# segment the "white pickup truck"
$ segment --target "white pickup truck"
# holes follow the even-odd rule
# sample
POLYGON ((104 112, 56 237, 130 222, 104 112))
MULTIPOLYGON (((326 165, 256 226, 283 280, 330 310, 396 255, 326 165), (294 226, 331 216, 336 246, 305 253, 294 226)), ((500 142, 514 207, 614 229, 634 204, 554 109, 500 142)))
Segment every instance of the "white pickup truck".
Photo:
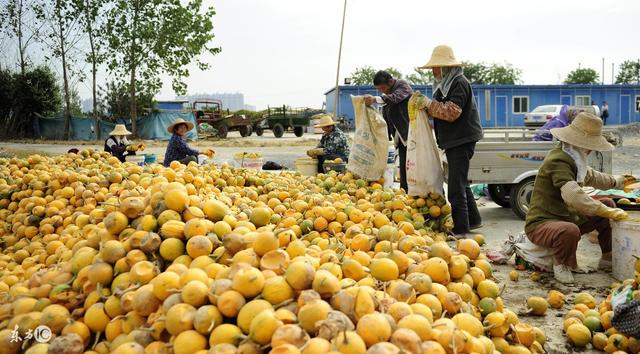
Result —
MULTIPOLYGON (((510 207, 516 215, 523 219, 526 217, 529 202, 538 170, 548 152, 557 145, 557 141, 533 141, 534 130, 514 128, 510 129, 488 129, 484 131, 484 138, 477 143, 474 156, 470 162, 469 179, 473 184, 487 184, 489 194, 493 201, 503 207, 510 207)), ((596 170, 607 173, 612 173, 612 152, 595 152, 589 155, 589 165, 596 170)))

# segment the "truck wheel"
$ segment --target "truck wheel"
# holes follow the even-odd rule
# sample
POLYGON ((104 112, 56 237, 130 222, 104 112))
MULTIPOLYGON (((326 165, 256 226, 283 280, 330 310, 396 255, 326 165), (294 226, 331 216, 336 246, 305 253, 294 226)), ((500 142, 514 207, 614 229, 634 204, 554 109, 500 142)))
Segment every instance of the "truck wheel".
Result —
POLYGON ((522 181, 516 185, 511 189, 510 196, 510 200, 511 208, 516 215, 524 221, 529 210, 529 205, 531 197, 533 190, 535 178, 533 176, 522 181))
POLYGON ((276 123, 278 124, 275 124, 272 130, 276 138, 281 138, 284 134, 284 128, 280 123, 276 123))
POLYGON ((241 126, 239 129, 240 134, 242 137, 246 137, 250 135, 250 131, 248 126, 241 126))
POLYGON ((497 204, 502 207, 507 208, 511 207, 510 200, 510 191, 512 186, 507 184, 489 184, 488 189, 489 197, 497 204))
POLYGON ((294 127, 294 133, 296 137, 302 137, 304 134, 304 127, 300 126, 296 126, 298 127, 294 127))
POLYGON ((255 131, 257 136, 262 136, 264 133, 264 129, 262 128, 256 128, 256 130, 255 131))
POLYGON ((219 126, 218 129, 217 137, 222 138, 226 138, 228 133, 228 127, 225 125, 227 124, 223 124, 219 126))
POLYGON ((246 136, 251 136, 253 133, 253 128, 250 124, 248 127, 247 125, 248 131, 248 135, 246 136))

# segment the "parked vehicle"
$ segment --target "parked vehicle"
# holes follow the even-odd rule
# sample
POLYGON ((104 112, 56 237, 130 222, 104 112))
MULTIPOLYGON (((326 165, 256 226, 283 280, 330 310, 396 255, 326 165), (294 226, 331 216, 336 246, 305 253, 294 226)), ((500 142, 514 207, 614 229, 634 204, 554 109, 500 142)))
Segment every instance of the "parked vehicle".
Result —
POLYGON ((222 106, 222 102, 217 100, 209 101, 195 101, 192 105, 192 110, 196 118, 198 132, 206 136, 207 132, 203 127, 207 125, 212 128, 211 130, 218 138, 226 138, 229 131, 239 131, 242 137, 251 136, 252 129, 251 120, 243 115, 230 114, 228 110, 225 112, 222 106))
POLYGON ((292 130, 297 137, 303 136, 305 128, 310 125, 311 116, 322 112, 323 111, 307 108, 292 108, 284 105, 280 107, 269 107, 262 120, 253 123, 253 129, 258 136, 262 136, 265 130, 271 130, 276 138, 282 137, 286 131, 292 130))
MULTIPOLYGON (((499 205, 503 207, 510 207, 516 215, 524 220, 527 213, 535 179, 539 168, 548 152, 556 146, 557 141, 531 141, 536 131, 527 129, 486 129, 484 138, 476 144, 475 153, 470 162, 469 179, 473 184, 487 184, 490 197, 499 205)), ((601 172, 612 174, 612 152, 593 152, 589 157, 588 162, 591 167, 601 172)), ((445 170, 447 169, 445 160, 445 170)))
POLYGON ((536 107, 533 111, 525 114, 524 119, 524 125, 527 127, 539 127, 543 126, 546 122, 559 114, 561 109, 562 105, 544 105, 536 107))

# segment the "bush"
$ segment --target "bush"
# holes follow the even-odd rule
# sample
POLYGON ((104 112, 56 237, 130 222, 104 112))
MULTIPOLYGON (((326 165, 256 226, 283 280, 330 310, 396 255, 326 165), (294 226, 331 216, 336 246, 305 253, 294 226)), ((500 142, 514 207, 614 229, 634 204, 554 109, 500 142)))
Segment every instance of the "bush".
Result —
POLYGON ((33 120, 36 114, 43 115, 49 115, 61 110, 62 100, 59 85, 53 72, 47 66, 39 66, 27 71, 24 75, 4 70, 0 70, 0 126, 2 130, 1 135, 15 137, 34 137, 33 120))

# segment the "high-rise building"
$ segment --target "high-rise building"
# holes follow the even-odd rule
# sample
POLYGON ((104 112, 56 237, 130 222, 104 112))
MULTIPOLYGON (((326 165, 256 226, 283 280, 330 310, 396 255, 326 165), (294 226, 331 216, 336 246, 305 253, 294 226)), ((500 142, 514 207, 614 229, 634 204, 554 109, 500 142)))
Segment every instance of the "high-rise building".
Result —
POLYGON ((228 109, 231 111, 235 111, 245 109, 244 96, 242 93, 200 93, 196 94, 176 97, 176 99, 181 100, 187 100, 191 103, 195 101, 202 100, 218 100, 222 101, 223 107, 224 109, 228 109))

